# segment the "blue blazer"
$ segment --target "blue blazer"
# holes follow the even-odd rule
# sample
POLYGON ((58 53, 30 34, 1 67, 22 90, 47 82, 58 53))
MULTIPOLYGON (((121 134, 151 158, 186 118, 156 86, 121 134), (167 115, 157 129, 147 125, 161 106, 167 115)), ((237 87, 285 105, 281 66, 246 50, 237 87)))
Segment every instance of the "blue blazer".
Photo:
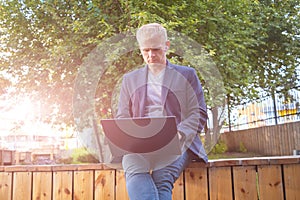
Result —
MULTIPOLYGON (((183 137, 184 145, 184 149, 189 149, 193 152, 200 158, 207 162, 207 155, 199 136, 200 131, 202 130, 207 120, 207 112, 202 87, 194 69, 189 67, 176 65, 168 62, 167 63, 166 69, 163 81, 162 94, 162 102, 164 106, 164 114, 167 116, 175 116, 178 131, 183 137)), ((145 116, 145 111, 147 91, 147 85, 148 67, 147 65, 142 68, 135 70, 124 75, 123 78, 120 93, 120 98, 116 118, 136 117, 141 117, 145 116)))

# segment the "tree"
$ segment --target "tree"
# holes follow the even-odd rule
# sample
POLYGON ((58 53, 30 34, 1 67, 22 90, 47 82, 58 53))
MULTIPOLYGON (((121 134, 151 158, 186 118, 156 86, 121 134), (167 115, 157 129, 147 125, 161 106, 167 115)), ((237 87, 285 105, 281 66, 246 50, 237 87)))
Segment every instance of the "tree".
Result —
MULTIPOLYGON (((215 70, 221 74, 221 80, 208 79, 215 71, 203 70, 199 75, 203 83, 208 105, 213 114, 213 132, 217 136, 223 123, 222 113, 226 98, 229 108, 246 100, 256 98, 261 90, 268 92, 276 90, 278 87, 291 88, 295 80, 295 69, 299 64, 299 0, 273 1, 249 1, 241 0, 223 1, 219 0, 153 1, 98 0, 92 1, 54 1, 12 0, 0 2, 0 28, 1 52, 7 52, 0 55, 0 70, 5 71, 15 80, 10 83, 16 89, 16 93, 26 93, 31 95, 33 100, 38 100, 42 102, 42 119, 49 122, 73 124, 73 103, 74 84, 82 66, 94 50, 105 41, 111 41, 107 45, 108 49, 114 45, 110 38, 125 32, 134 33, 136 28, 145 23, 154 21, 161 23, 174 33, 180 33, 188 39, 202 46, 201 56, 197 55, 186 45, 175 47, 168 55, 170 59, 195 67, 191 61, 193 56, 197 63, 205 63, 209 61, 213 64, 215 70), (222 84, 226 91, 221 94, 215 91, 221 86, 212 84, 214 81, 222 84)), ((109 67, 101 73, 105 74, 98 84, 95 94, 96 111, 99 116, 111 116, 114 104, 111 99, 116 97, 113 86, 119 81, 123 73, 142 63, 137 49, 114 58, 109 67)), ((83 85, 89 83, 88 77, 82 77, 83 85)), ((185 41, 172 41, 178 44, 185 41)), ((94 110, 86 110, 88 114, 94 110)))
POLYGON ((263 11, 263 15, 260 14, 260 18, 257 19, 259 24, 261 24, 261 29, 257 31, 256 35, 259 37, 255 40, 260 40, 263 42, 255 48, 256 51, 254 59, 257 63, 254 69, 257 75, 256 87, 264 88, 266 95, 273 95, 277 91, 281 91, 285 93, 296 86, 297 82, 297 73, 296 69, 300 62, 299 58, 300 42, 299 44, 300 26, 299 21, 300 14, 299 5, 299 1, 262 1, 262 6, 257 9, 257 15, 263 11))

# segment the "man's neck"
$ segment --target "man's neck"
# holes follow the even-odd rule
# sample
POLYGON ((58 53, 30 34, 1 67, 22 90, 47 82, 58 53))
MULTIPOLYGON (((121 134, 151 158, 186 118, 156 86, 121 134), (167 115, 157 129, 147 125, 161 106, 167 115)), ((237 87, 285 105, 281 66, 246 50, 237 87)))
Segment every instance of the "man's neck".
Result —
POLYGON ((149 71, 154 75, 158 75, 162 70, 166 68, 166 64, 148 64, 149 71))

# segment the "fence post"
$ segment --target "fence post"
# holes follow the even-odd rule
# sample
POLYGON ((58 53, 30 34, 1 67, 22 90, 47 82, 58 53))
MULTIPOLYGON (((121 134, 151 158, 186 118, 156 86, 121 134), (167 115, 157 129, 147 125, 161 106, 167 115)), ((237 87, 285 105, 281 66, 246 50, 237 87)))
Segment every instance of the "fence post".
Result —
POLYGON ((272 92, 272 97, 274 109, 274 111, 275 125, 279 124, 278 123, 278 121, 277 110, 276 105, 275 92, 272 92))
POLYGON ((231 132, 231 115, 230 112, 231 114, 230 105, 230 96, 231 95, 227 94, 227 100, 228 114, 228 120, 229 132, 231 132))

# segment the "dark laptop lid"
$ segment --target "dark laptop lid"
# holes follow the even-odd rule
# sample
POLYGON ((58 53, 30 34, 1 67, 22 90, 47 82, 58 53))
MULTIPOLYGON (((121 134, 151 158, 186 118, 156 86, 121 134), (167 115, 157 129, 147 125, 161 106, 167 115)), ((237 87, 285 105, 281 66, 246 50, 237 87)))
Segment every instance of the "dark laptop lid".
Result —
POLYGON ((150 153, 154 154, 161 153, 159 154, 181 155, 181 149, 179 140, 177 132, 177 128, 176 124, 175 117, 171 116, 167 116, 165 117, 154 117, 132 118, 126 118, 104 119, 101 120, 101 124, 112 154, 118 156, 127 154, 132 153, 150 153))

